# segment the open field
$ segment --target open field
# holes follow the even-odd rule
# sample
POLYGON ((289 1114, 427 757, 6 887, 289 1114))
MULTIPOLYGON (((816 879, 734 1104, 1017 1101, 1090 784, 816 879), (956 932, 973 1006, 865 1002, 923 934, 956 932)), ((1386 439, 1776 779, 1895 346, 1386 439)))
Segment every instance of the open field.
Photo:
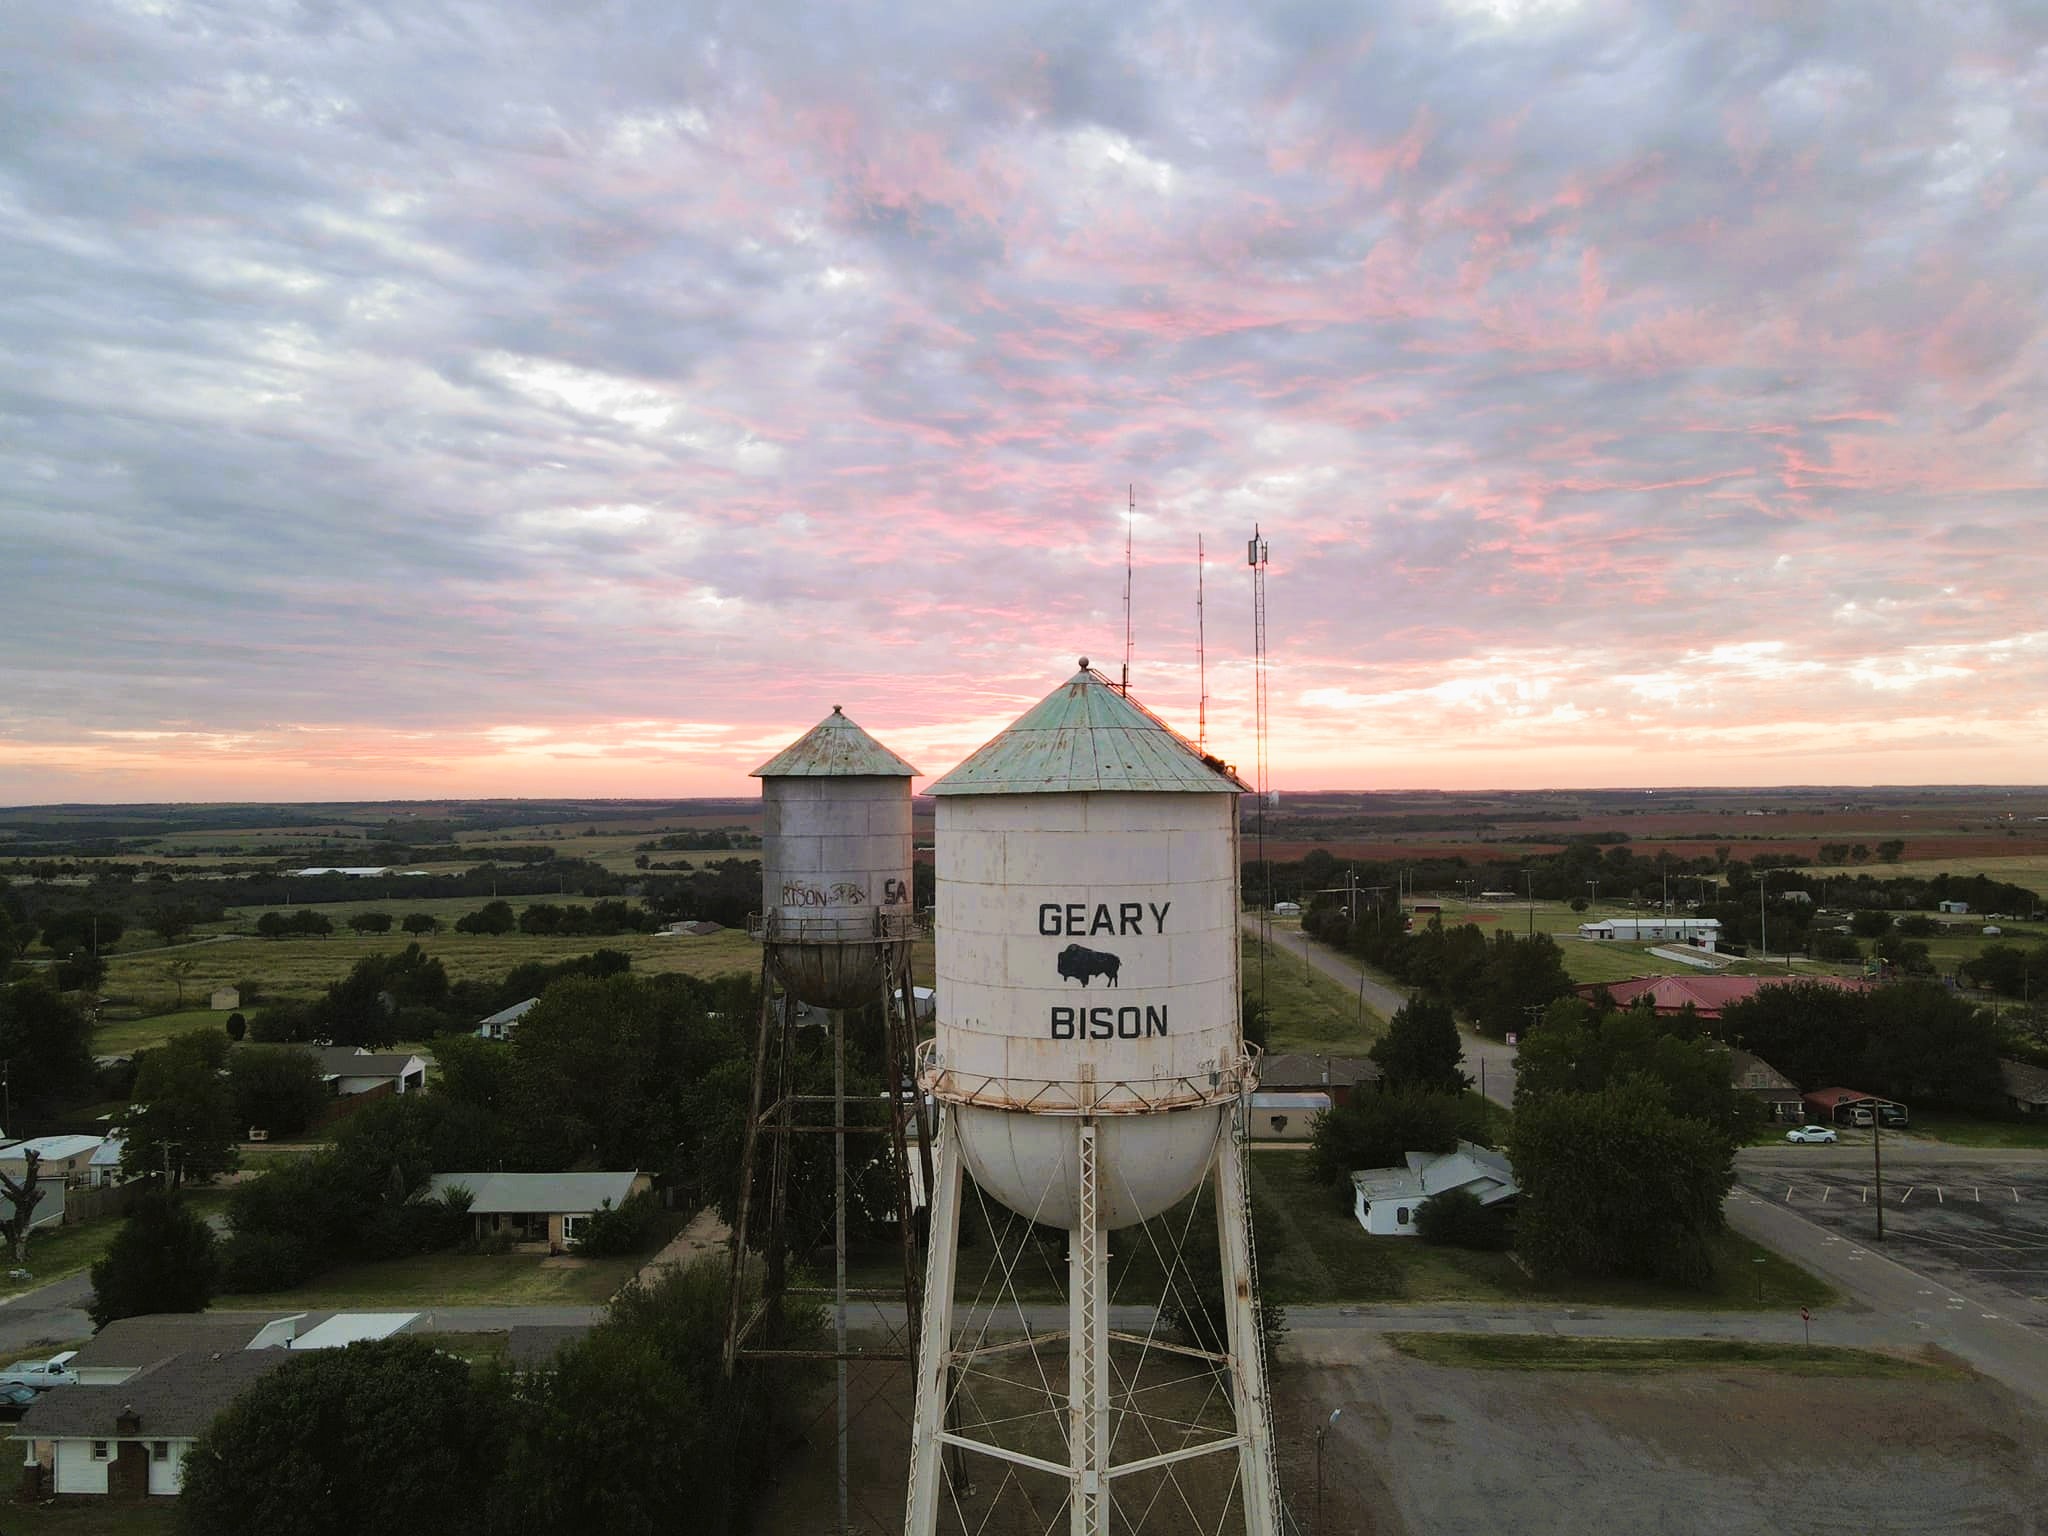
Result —
MULTIPOLYGON (((185 998, 204 997, 213 988, 255 979, 267 996, 289 998, 315 997, 367 955, 396 953, 414 940, 403 934, 359 935, 343 931, 322 938, 228 938, 111 960, 104 989, 111 999, 131 1000, 153 1012, 169 1012, 177 989, 166 967, 173 960, 190 959, 193 971, 184 980, 185 998)), ((756 970, 760 949, 740 930, 727 930, 702 938, 639 934, 567 937, 462 935, 445 930, 416 940, 426 952, 443 962, 451 980, 495 980, 515 966, 532 961, 552 963, 607 947, 629 954, 636 973, 714 976, 756 970)))
POLYGON ((1700 1338, 1619 1339, 1527 1334, 1494 1334, 1411 1332, 1384 1335, 1398 1353, 1433 1364, 1499 1370, 1634 1372, 1738 1368, 1790 1372, 1805 1376, 1845 1376, 1966 1378, 1969 1371, 1951 1363, 1867 1349, 1700 1338))

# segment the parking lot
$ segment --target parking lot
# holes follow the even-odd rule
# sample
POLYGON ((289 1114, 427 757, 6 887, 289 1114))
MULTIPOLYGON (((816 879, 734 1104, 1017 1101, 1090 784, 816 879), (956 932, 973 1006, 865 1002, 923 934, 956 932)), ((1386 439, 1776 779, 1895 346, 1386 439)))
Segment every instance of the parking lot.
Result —
MULTIPOLYGON (((1925 1163, 1907 1156, 1885 1160, 1882 1188, 1885 1253, 1938 1280, 1977 1282, 1971 1289, 1981 1298, 2001 1291, 2011 1298, 2007 1316, 2048 1325, 2048 1167, 2039 1162, 1925 1163)), ((1739 1165, 1734 1199, 1749 1198, 1782 1205, 1828 1230, 1831 1239, 1851 1243, 1851 1256, 1875 1249, 1879 1191, 1868 1162, 1847 1166, 1836 1152, 1823 1163, 1793 1154, 1739 1165)), ((1942 1305, 1966 1306, 1960 1298, 1939 1298, 1942 1305)))

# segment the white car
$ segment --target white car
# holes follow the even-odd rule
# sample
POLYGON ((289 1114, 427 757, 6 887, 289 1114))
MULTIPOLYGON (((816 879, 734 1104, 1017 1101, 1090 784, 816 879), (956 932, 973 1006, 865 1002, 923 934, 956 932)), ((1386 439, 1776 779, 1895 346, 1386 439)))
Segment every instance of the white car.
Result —
POLYGON ((1829 1127, 1817 1125, 1807 1125, 1790 1130, 1786 1133, 1785 1140, 1792 1143, 1837 1143, 1839 1138, 1835 1130, 1829 1127))
POLYGON ((26 1361, 18 1362, 0 1371, 0 1386, 13 1385, 24 1385, 40 1391, 59 1386, 77 1385, 80 1379, 69 1363, 75 1356, 76 1351, 66 1351, 42 1361, 26 1361))

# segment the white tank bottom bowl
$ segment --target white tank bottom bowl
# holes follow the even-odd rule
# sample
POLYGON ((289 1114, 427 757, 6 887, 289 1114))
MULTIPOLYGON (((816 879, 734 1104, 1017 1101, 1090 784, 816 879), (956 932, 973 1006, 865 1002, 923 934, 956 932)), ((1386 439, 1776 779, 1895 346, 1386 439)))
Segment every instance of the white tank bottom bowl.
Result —
MULTIPOLYGON (((1103 1229, 1126 1228, 1170 1209, 1194 1190, 1206 1171, 1230 1109, 1226 1104, 1137 1115, 1098 1117, 1098 1218, 1103 1229)), ((949 1108, 967 1169, 984 1192, 1022 1216, 1049 1226, 1071 1230, 1078 1222, 1077 1118, 953 1104, 949 1108)))

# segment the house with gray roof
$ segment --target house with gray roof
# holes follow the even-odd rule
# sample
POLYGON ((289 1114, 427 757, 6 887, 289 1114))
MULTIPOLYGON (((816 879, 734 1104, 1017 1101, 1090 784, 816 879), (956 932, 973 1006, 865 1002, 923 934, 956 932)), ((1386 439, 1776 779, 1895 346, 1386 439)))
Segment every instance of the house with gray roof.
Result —
POLYGON ((1354 1171, 1354 1213, 1360 1225, 1373 1235, 1415 1236, 1414 1211, 1426 1200, 1451 1190, 1468 1190, 1486 1207, 1515 1198, 1520 1190, 1506 1156, 1499 1152, 1461 1139, 1450 1153, 1408 1152, 1405 1167, 1354 1171))
POLYGON ((225 1351, 195 1350, 164 1358, 119 1384, 63 1386, 50 1391, 28 1408, 10 1437, 27 1444, 27 1462, 44 1494, 100 1496, 132 1500, 180 1493, 184 1460, 198 1437, 246 1387, 290 1358, 287 1350, 237 1348, 225 1351))
POLYGON ((2008 1107, 2018 1113, 2033 1115, 2048 1113, 2048 1069, 2007 1058, 2000 1058, 1998 1062, 2004 1094, 2008 1107))
POLYGON ((419 1055, 407 1053, 375 1053, 359 1047, 311 1047, 321 1075, 332 1087, 338 1098, 377 1092, 400 1094, 426 1091, 426 1063, 419 1055))
POLYGON ((469 1210, 478 1239, 509 1232, 515 1247, 561 1252, 576 1246, 590 1217, 603 1208, 617 1208, 628 1198, 651 1188, 651 1176, 637 1171, 608 1172, 527 1173, 479 1172, 434 1174, 423 1197, 437 1200, 460 1188, 470 1196, 469 1210))

